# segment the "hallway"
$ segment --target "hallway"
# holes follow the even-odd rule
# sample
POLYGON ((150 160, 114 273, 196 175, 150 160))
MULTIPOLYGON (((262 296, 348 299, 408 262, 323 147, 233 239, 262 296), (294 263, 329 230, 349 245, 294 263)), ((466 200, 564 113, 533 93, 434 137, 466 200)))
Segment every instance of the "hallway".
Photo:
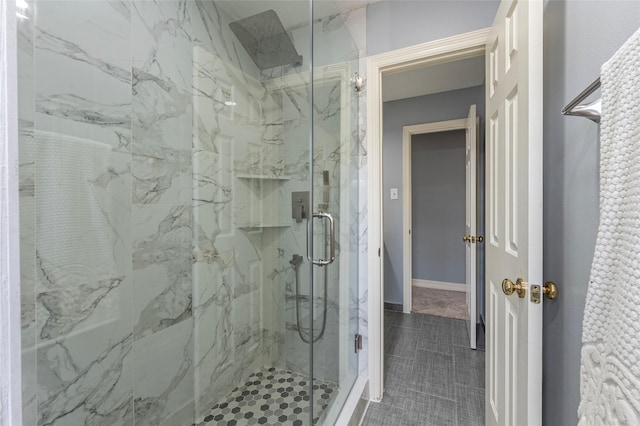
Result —
POLYGON ((416 425, 471 426, 484 424, 484 352, 469 349, 465 321, 416 313, 407 314, 391 311, 384 311, 385 341, 385 391, 383 400, 379 403, 371 403, 362 424, 366 426, 416 425))

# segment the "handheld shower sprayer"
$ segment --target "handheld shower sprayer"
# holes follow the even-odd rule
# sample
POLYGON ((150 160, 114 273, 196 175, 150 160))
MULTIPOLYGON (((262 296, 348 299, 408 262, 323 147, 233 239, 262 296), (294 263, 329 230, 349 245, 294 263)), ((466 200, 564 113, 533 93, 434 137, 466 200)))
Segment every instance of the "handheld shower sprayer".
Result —
POLYGON ((323 176, 323 192, 322 202, 318 204, 318 209, 322 212, 327 212, 329 205, 330 194, 329 171, 325 169, 322 174, 323 176))

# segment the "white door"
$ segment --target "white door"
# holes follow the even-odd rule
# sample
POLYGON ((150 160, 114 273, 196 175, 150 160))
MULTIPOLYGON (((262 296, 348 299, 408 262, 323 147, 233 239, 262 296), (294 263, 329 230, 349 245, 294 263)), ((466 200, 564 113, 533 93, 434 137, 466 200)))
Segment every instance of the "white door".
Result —
POLYGON ((535 426, 541 424, 542 360, 542 305, 531 301, 531 286, 542 282, 542 1, 501 1, 486 48, 487 183, 486 188, 486 314, 487 336, 486 361, 486 425, 522 425, 535 426), (503 289, 503 281, 506 277, 515 283, 518 278, 523 280, 522 298, 517 292, 507 296, 503 289))
POLYGON ((467 119, 465 160, 466 180, 466 204, 465 227, 465 237, 473 237, 466 240, 466 299, 468 319, 468 330, 471 348, 476 350, 476 319, 477 315, 476 258, 476 145, 477 128, 476 105, 471 105, 467 119))

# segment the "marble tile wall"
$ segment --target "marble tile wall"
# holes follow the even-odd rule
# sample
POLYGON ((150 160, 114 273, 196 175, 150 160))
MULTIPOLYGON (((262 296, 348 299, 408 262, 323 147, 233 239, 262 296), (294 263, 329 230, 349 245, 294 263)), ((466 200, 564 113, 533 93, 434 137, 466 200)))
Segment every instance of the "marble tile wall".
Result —
MULTIPOLYGON (((258 75, 247 55, 229 42, 230 31, 222 24, 214 2, 176 1, 124 1, 48 1, 30 5, 29 18, 20 22, 20 109, 23 311, 24 411, 28 424, 188 424, 194 417, 194 349, 201 348, 194 342, 193 273, 192 267, 194 203, 192 197, 193 163, 201 160, 192 150, 192 102, 193 48, 201 45, 235 63, 242 63, 246 73, 258 75)), ((259 353, 246 342, 262 341, 263 329, 251 329, 244 317, 238 328, 241 335, 237 343, 247 354, 259 353)), ((237 298, 251 292, 233 289, 237 298)), ((247 303, 258 304, 255 291, 247 303)))
MULTIPOLYGON (((311 206, 312 211, 319 211, 319 205, 323 200, 323 171, 329 171, 330 195, 328 211, 339 220, 341 195, 339 189, 341 184, 340 153, 340 114, 341 92, 340 81, 334 79, 323 82, 319 77, 314 85, 314 157, 313 174, 314 194, 311 206)), ((327 279, 327 317, 324 335, 314 346, 314 377, 338 383, 338 364, 332 355, 338 354, 338 346, 339 270, 341 266, 339 260, 326 268, 315 267, 310 269, 307 260, 300 271, 300 297, 304 297, 300 305, 303 331, 308 335, 310 330, 311 301, 306 296, 311 294, 309 274, 313 273, 313 319, 316 336, 320 331, 323 320, 324 274, 328 274, 327 279)), ((301 340, 297 332, 295 278, 292 271, 291 276, 292 284, 285 293, 286 303, 286 327, 287 331, 286 346, 287 365, 292 369, 296 368, 304 372, 308 372, 308 345, 301 340)), ((309 148, 299 143, 300 139, 287 137, 287 152, 294 155, 287 156, 288 166, 291 170, 300 170, 300 158, 308 165, 309 148)), ((293 254, 295 249, 304 254, 306 239, 306 226, 294 226, 293 232, 285 242, 285 248, 293 254)), ((326 257, 324 251, 325 233, 323 221, 314 219, 314 258, 326 257)), ((303 99, 308 99, 308 88, 303 86, 296 90, 290 87, 284 92, 285 99, 293 99, 290 105, 300 105, 303 99)), ((298 131, 290 134, 307 131, 310 122, 307 110, 289 123, 290 130, 297 127, 298 131)), ((309 185, 309 176, 303 172, 293 184, 309 185)), ((339 254, 342 248, 338 246, 337 250, 339 254)))
POLYGON ((271 227, 291 221, 283 215, 288 212, 282 208, 279 187, 283 173, 281 145, 270 126, 265 125, 265 111, 274 109, 272 99, 261 83, 234 64, 203 48, 195 47, 193 87, 194 109, 194 254, 193 259, 197 413, 203 413, 259 367, 277 365, 282 337, 282 328, 279 314, 281 283, 267 277, 278 254, 273 245, 273 234, 279 228, 271 227))
MULTIPOLYGON (((187 424, 261 365, 271 365, 309 373, 308 348, 298 338, 295 326, 294 270, 289 262, 293 253, 305 255, 306 227, 291 220, 290 191, 308 190, 309 156, 309 81, 293 67, 261 73, 228 29, 229 18, 213 1, 76 1, 52 0, 30 5, 31 19, 20 21, 20 170, 22 275, 24 416, 28 424, 74 425, 83 424, 187 424), (287 87, 273 81, 288 74, 287 87)), ((321 195, 322 170, 331 170, 331 204, 340 212, 339 186, 349 186, 356 176, 341 176, 339 163, 349 157, 355 174, 362 163, 361 151, 345 149, 336 107, 341 95, 335 84, 318 85, 315 108, 314 191, 321 195)), ((326 336, 316 347, 316 376, 338 381, 338 371, 330 356, 337 353, 340 317, 338 275, 335 269, 329 277, 329 310, 326 336)), ((360 213, 350 208, 349 233, 362 242, 362 230, 356 230, 360 213)), ((317 26, 326 33, 343 29, 334 18, 317 26)), ((315 295, 322 293, 322 271, 315 271, 315 295)), ((308 283, 311 270, 306 260, 301 271, 301 282, 308 283)), ((332 64, 350 51, 336 48, 336 57, 322 59, 332 64)), ((322 299, 314 299, 317 320, 322 299)), ((347 249, 356 252, 356 243, 347 249)))
POLYGON ((192 419, 194 414, 193 390, 194 372, 191 257, 193 226, 191 198, 192 182, 192 48, 197 31, 191 24, 204 19, 194 2, 167 1, 163 2, 137 1, 131 3, 131 45, 132 145, 131 149, 133 186, 132 198, 133 270, 135 285, 133 295, 133 334, 135 351, 134 362, 134 404, 136 424, 184 424, 192 419))
MULTIPOLYGON (((336 69, 354 69, 352 61, 358 54, 345 25, 344 17, 332 16, 314 24, 314 83, 314 143, 313 166, 314 197, 311 208, 316 211, 322 199, 323 170, 330 172, 330 194, 329 211, 338 220, 338 253, 349 252, 328 268, 311 268, 306 260, 300 268, 301 295, 310 295, 310 274, 314 273, 314 300, 305 299, 301 304, 303 328, 309 330, 311 306, 313 302, 314 321, 317 331, 321 328, 323 311, 323 275, 328 272, 328 310, 325 336, 314 345, 314 377, 339 382, 341 372, 336 357, 340 350, 351 350, 351 345, 339 342, 340 325, 354 318, 351 333, 355 334, 357 327, 357 305, 351 303, 352 311, 341 297, 339 281, 341 269, 348 267, 351 283, 357 283, 358 178, 359 154, 356 135, 358 106, 350 85, 346 89, 341 86, 341 78, 336 78, 336 69), (352 129, 344 122, 340 112, 342 101, 351 108, 349 117, 353 122, 352 129), (354 206, 340 206, 343 200, 349 200, 354 206), (341 190, 349 193, 348 197, 341 196, 341 190), (340 162, 349 162, 346 168, 340 162), (346 211, 348 217, 341 217, 346 211)), ((308 137, 311 120, 309 114, 309 95, 311 89, 304 73, 295 74, 290 66, 263 72, 263 79, 270 82, 272 89, 282 106, 284 125, 282 136, 285 142, 285 173, 293 177, 287 184, 287 191, 304 191, 309 189, 309 151, 305 141, 308 137), (274 77, 278 71, 285 77, 274 77)), ((298 336, 296 316, 295 272, 287 263, 293 254, 306 254, 306 224, 294 224, 284 235, 282 268, 285 272, 286 292, 285 316, 286 320, 285 356, 287 368, 309 374, 308 346, 298 336)), ((321 254, 324 237, 322 223, 317 219, 314 228, 314 249, 321 254)), ((308 31, 302 28, 289 34, 299 50, 308 42, 308 31)), ((348 283, 352 301, 357 301, 357 285, 348 283)), ((357 357, 350 357, 353 375, 357 374, 357 357)))
POLYGON ((40 424, 132 423, 133 419, 133 338, 131 325, 133 280, 131 269, 131 160, 130 151, 131 89, 129 43, 131 24, 126 4, 64 2, 41 2, 35 5, 37 19, 33 23, 33 79, 34 109, 33 144, 35 233, 30 261, 34 258, 35 332, 35 403, 26 414, 40 424))
POLYGON ((359 74, 363 77, 364 83, 363 90, 357 93, 357 99, 356 103, 358 109, 357 118, 357 149, 354 155, 354 160, 357 164, 358 219, 357 226, 354 230, 357 234, 357 241, 358 289, 357 294, 353 299, 352 306, 356 306, 359 326, 359 332, 363 337, 363 348, 358 354, 358 365, 359 375, 364 377, 368 376, 368 359, 369 355, 368 344, 368 280, 367 209, 367 193, 368 189, 367 170, 367 156, 366 139, 367 129, 366 125, 367 115, 367 90, 366 81, 367 57, 366 34, 366 5, 346 12, 343 16, 347 27, 358 49, 358 62, 359 74))
POLYGON ((21 267, 21 308, 22 384, 23 418, 24 424, 36 424, 37 406, 36 393, 37 389, 36 352, 37 337, 35 315, 35 273, 36 269, 35 246, 36 219, 35 196, 35 146, 33 138, 33 132, 35 117, 35 100, 33 80, 34 67, 33 54, 33 6, 24 11, 28 19, 18 19, 18 50, 17 54, 19 74, 18 81, 19 150, 20 247, 21 267))

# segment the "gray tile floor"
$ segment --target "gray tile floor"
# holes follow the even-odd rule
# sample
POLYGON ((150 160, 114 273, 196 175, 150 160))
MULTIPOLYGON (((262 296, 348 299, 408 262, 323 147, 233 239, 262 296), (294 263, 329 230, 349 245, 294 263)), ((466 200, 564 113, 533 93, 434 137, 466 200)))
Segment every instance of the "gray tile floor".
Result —
POLYGON ((385 392, 381 403, 371 403, 362 424, 366 426, 407 426, 411 425, 430 426, 465 426, 484 425, 484 352, 480 350, 473 351, 469 348, 465 321, 422 314, 404 314, 392 311, 385 311, 385 392))

